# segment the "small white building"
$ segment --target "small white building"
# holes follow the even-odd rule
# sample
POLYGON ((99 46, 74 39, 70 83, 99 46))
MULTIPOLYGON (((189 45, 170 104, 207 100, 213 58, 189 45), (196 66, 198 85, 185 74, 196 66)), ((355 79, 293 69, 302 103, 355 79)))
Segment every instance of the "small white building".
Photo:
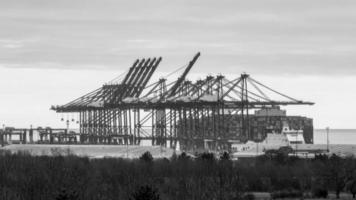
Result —
POLYGON ((298 144, 305 144, 305 142, 303 134, 303 130, 295 130, 291 129, 285 124, 284 124, 282 132, 282 134, 286 136, 289 143, 289 145, 298 144))

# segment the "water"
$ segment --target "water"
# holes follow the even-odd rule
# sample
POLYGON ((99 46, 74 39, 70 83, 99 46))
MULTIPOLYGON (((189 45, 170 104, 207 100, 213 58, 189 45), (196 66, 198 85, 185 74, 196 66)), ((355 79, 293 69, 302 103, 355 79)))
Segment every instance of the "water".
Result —
MULTIPOLYGON (((329 140, 330 144, 356 144, 356 129, 330 129, 329 134, 329 140)), ((326 130, 324 129, 315 129, 314 132, 314 143, 317 144, 326 144, 327 142, 327 137, 326 130)))

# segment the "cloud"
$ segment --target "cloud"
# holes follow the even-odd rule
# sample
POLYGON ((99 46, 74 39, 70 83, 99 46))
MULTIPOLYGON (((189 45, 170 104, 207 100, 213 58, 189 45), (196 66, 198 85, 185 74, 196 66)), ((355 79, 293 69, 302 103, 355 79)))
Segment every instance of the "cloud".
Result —
POLYGON ((241 73, 237 70, 255 73, 270 74, 324 74, 355 75, 356 33, 356 1, 337 2, 330 0, 318 0, 314 1, 304 0, 236 1, 229 0, 217 1, 207 0, 187 1, 172 1, 154 0, 150 1, 78 0, 74 2, 67 0, 30 0, 8 1, 0 0, 0 25, 3 29, 0 33, 0 62, 7 66, 46 68, 103 69, 128 68, 136 58, 158 56, 163 56, 162 71, 169 71, 187 62, 197 50, 202 52, 202 56, 197 65, 201 71, 219 72, 224 65, 224 73, 241 73))
POLYGON ((6 49, 14 49, 23 47, 24 43, 23 45, 23 41, 11 40, 0 40, 0 47, 6 49))

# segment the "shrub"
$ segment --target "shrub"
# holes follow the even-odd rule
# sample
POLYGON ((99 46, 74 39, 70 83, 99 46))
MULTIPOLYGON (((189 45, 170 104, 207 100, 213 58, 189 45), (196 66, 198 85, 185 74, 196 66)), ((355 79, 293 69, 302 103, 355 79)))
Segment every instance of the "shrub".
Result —
POLYGON ((287 155, 291 153, 293 153, 294 150, 289 146, 282 146, 284 147, 280 147, 278 150, 278 152, 282 154, 287 155))
POLYGON ((224 152, 220 157, 220 160, 230 160, 231 159, 229 153, 228 152, 224 152))
POLYGON ((299 191, 293 190, 284 190, 280 191, 276 191, 271 193, 271 195, 272 199, 276 199, 291 198, 299 198, 303 196, 303 193, 299 191))
POLYGON ((313 198, 327 198, 328 196, 328 190, 324 188, 318 187, 314 188, 313 187, 312 194, 313 198))
POLYGON ((145 153, 141 155, 139 159, 142 161, 149 163, 153 161, 153 157, 149 151, 145 152, 145 153))
POLYGON ((186 161, 191 159, 191 157, 184 152, 182 153, 178 156, 178 160, 181 161, 186 161))
POLYGON ((243 196, 243 200, 255 200, 255 195, 253 194, 249 193, 247 194, 246 194, 243 196))
POLYGON ((153 187, 147 186, 141 186, 137 191, 132 194, 132 196, 131 200, 159 200, 160 198, 160 197, 156 189, 151 188, 153 187))
POLYGON ((78 198, 78 194, 74 191, 70 191, 64 188, 62 188, 60 192, 59 192, 55 198, 55 200, 77 200, 78 198))
POLYGON ((213 153, 209 153, 205 152, 201 154, 197 157, 201 160, 206 161, 214 161, 215 159, 215 157, 213 153))

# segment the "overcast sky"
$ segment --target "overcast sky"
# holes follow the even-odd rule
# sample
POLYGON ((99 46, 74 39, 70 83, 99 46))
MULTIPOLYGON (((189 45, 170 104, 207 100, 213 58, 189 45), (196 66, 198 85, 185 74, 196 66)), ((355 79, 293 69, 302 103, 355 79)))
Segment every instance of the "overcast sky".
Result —
POLYGON ((0 57, 1 89, 0 122, 18 126, 42 122, 49 125, 58 126, 55 116, 47 109, 53 104, 61 104, 75 98, 109 80, 128 68, 136 58, 155 56, 163 56, 163 61, 158 71, 169 72, 187 62, 198 50, 203 54, 192 72, 199 76, 210 73, 237 74, 247 72, 261 78, 261 81, 297 98, 317 102, 313 108, 297 107, 290 110, 293 114, 307 115, 314 118, 315 127, 356 128, 355 122, 356 54, 356 1, 324 0, 251 0, 247 1, 229 0, 147 0, 143 1, 129 0, 0 0, 0 57))

